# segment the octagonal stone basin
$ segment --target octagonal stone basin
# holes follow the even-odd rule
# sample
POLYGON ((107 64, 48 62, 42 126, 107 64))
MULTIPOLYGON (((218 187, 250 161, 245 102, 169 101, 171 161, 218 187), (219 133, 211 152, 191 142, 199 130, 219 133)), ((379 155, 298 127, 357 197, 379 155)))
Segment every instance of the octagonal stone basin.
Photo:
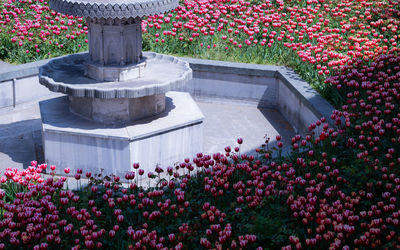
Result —
POLYGON ((70 111, 87 119, 106 124, 118 124, 125 123, 137 120, 164 112, 165 108, 165 93, 184 86, 187 81, 192 78, 192 72, 188 63, 171 56, 156 54, 158 53, 142 53, 146 61, 146 66, 143 70, 141 78, 120 82, 103 82, 85 76, 85 69, 84 65, 89 61, 89 53, 75 54, 60 58, 54 59, 47 64, 41 67, 39 71, 39 80, 41 84, 47 87, 54 92, 60 92, 69 95, 70 107, 70 111))

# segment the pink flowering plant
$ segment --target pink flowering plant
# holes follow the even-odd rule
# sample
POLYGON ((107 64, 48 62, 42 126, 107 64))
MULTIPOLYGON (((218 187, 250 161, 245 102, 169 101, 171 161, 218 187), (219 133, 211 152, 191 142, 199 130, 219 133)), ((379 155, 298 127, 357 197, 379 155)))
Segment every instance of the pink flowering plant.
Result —
MULTIPOLYGON (((140 187, 146 175, 138 164, 133 164, 132 172, 126 173, 123 185, 119 177, 95 177, 80 170, 74 175, 74 179, 89 178, 89 184, 74 191, 65 189, 66 178, 52 175, 48 178, 39 177, 46 165, 37 165, 35 161, 27 170, 19 171, 10 169, 1 180, 5 184, 13 182, 26 188, 23 192, 16 192, 8 185, 2 186, 1 198, 0 249, 6 247, 43 249, 59 247, 66 248, 127 248, 131 249, 152 248, 226 248, 341 249, 400 248, 399 228, 400 154, 399 99, 400 59, 396 48, 385 54, 376 53, 372 65, 361 59, 353 59, 343 68, 327 79, 345 100, 341 108, 333 112, 330 118, 322 118, 309 126, 310 134, 305 136, 297 135, 292 138, 291 146, 292 150, 288 155, 282 155, 283 144, 280 135, 276 137, 277 149, 269 148, 269 139, 256 150, 257 155, 247 155, 239 151, 243 139, 238 139, 238 146, 225 148, 223 153, 208 155, 198 154, 194 159, 186 159, 178 165, 164 169, 157 165, 154 173, 147 173, 147 177, 156 179, 157 186, 146 188, 140 187), (336 123, 336 127, 329 126, 326 119, 331 119, 336 123), (4 199, 7 191, 11 197, 4 199)), ((65 169, 65 173, 70 174, 69 169, 65 169)))
MULTIPOLYGON (((230 55, 250 59, 268 54, 289 57, 298 69, 312 79, 322 81, 331 94, 332 100, 337 109, 328 117, 323 117, 309 126, 309 134, 291 137, 290 153, 284 155, 282 137, 276 136, 276 149, 269 146, 269 138, 256 151, 255 155, 247 155, 240 151, 241 139, 237 140, 238 145, 228 146, 222 152, 210 155, 200 154, 172 167, 156 166, 154 171, 146 173, 136 162, 124 177, 104 176, 79 170, 75 174, 65 169, 66 176, 55 176, 55 166, 33 163, 25 170, 7 169, 0 177, 0 249, 16 248, 46 249, 50 248, 161 249, 205 248, 220 249, 396 249, 400 248, 400 169, 400 57, 398 45, 399 9, 396 1, 309 1, 251 1, 185 1, 173 13, 149 17, 143 24, 148 48, 162 52, 193 55, 197 54, 217 58, 228 50, 230 55), (69 189, 67 177, 74 178, 79 185, 73 190, 69 189), (87 186, 79 184, 83 178, 90 180, 87 186), (150 179, 154 185, 145 186, 150 179)), ((3 4, 16 5, 26 3, 9 1, 3 4)))
POLYGON ((184 0, 177 9, 167 14, 151 16, 143 21, 145 43, 145 47, 153 51, 209 59, 225 60, 266 64, 283 64, 291 67, 315 88, 324 95, 330 99, 334 100, 338 98, 330 89, 328 84, 324 84, 325 77, 330 76, 332 71, 342 67, 352 58, 359 58, 365 61, 371 61, 376 53, 386 53, 393 47, 398 47, 399 31, 399 1, 339 0, 328 1, 324 0, 279 1, 256 1, 234 0, 230 1, 210 0, 205 1, 193 0, 184 0))
POLYGON ((41 0, 5 0, 0 2, 0 59, 15 63, 24 63, 87 50, 88 34, 87 27, 83 18, 70 16, 58 13, 50 9, 47 1, 41 0))
MULTIPOLYGON (((336 103, 339 97, 331 89, 331 85, 324 83, 325 78, 354 58, 370 62, 376 53, 388 53, 391 48, 398 47, 399 32, 399 0, 382 0, 378 1, 364 0, 357 1, 345 0, 257 1, 234 0, 230 1, 212 0, 203 1, 193 0, 181 0, 179 6, 174 10, 166 14, 145 17, 142 24, 143 32, 143 46, 145 50, 164 53, 213 59, 268 64, 278 64, 290 66, 323 95, 336 103)), ((22 63, 87 50, 87 28, 83 18, 64 15, 50 10, 47 2, 43 0, 7 0, 2 2, 2 13, 0 13, 0 59, 17 63, 22 63)))

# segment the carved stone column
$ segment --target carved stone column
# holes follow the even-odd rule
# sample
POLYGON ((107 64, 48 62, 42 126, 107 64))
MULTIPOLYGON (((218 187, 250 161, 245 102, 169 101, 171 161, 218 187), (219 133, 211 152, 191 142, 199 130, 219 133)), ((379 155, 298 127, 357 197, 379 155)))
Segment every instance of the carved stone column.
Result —
POLYGON ((116 19, 94 18, 88 17, 86 18, 89 28, 89 35, 90 39, 89 46, 90 61, 85 66, 85 74, 89 77, 101 81, 124 81, 141 77, 144 68, 146 64, 142 56, 142 38, 141 17, 116 19))

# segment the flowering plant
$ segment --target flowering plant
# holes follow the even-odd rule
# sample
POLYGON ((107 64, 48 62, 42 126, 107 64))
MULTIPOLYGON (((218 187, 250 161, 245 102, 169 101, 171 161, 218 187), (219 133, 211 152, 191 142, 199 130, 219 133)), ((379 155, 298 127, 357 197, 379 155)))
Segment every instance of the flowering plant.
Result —
POLYGON ((16 63, 23 63, 83 51, 87 49, 87 38, 88 30, 83 18, 64 15, 51 10, 48 5, 47 1, 41 0, 5 0, 0 3, 1 12, 0 15, 0 59, 16 63))
MULTIPOLYGON (((70 191, 66 184, 68 178, 54 176, 55 167, 33 162, 26 170, 8 169, 0 178, 0 249, 9 248, 121 248, 137 249, 144 248, 217 248, 346 249, 399 248, 400 184, 399 168, 400 162, 400 57, 398 45, 398 8, 393 1, 299 1, 249 2, 232 0, 228 1, 186 1, 171 14, 152 16, 143 23, 149 48, 166 52, 211 55, 208 51, 229 51, 249 59, 270 53, 281 56, 290 52, 299 70, 313 79, 323 79, 337 108, 330 117, 320 119, 309 126, 309 135, 296 135, 291 140, 291 152, 282 156, 283 141, 279 135, 275 138, 277 149, 269 148, 269 137, 253 156, 240 152, 241 138, 235 148, 226 147, 223 153, 208 155, 201 154, 167 169, 157 166, 154 172, 145 173, 138 164, 133 164, 132 172, 127 173, 124 180, 117 176, 103 177, 78 170, 76 174, 65 168, 65 174, 80 183, 83 177, 89 178, 89 184, 70 191), (148 179, 156 180, 156 185, 143 188, 148 179), (337 126, 329 127, 327 119, 332 119, 337 126), (240 42, 245 36, 248 42, 240 42), (44 175, 45 169, 51 175, 44 175), (217 41, 216 34, 222 35, 217 41)), ((5 6, 17 5, 28 2, 6 1, 5 6)), ((14 13, 22 12, 12 7, 14 13)))

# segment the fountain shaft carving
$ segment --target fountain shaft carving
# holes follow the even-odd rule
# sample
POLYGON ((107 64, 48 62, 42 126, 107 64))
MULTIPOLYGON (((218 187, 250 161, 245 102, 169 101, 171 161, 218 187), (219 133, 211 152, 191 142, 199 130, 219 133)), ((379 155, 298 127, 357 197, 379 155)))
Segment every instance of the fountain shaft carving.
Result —
POLYGON ((124 66, 128 64, 138 63, 142 58, 142 53, 141 18, 115 19, 93 18, 86 18, 89 29, 89 49, 90 59, 92 63, 104 66, 124 66))
POLYGON ((141 18, 137 17, 108 19, 87 17, 86 19, 89 29, 89 50, 90 60, 85 66, 85 75, 91 78, 101 81, 125 81, 142 77, 146 63, 142 55, 142 39, 141 18))

